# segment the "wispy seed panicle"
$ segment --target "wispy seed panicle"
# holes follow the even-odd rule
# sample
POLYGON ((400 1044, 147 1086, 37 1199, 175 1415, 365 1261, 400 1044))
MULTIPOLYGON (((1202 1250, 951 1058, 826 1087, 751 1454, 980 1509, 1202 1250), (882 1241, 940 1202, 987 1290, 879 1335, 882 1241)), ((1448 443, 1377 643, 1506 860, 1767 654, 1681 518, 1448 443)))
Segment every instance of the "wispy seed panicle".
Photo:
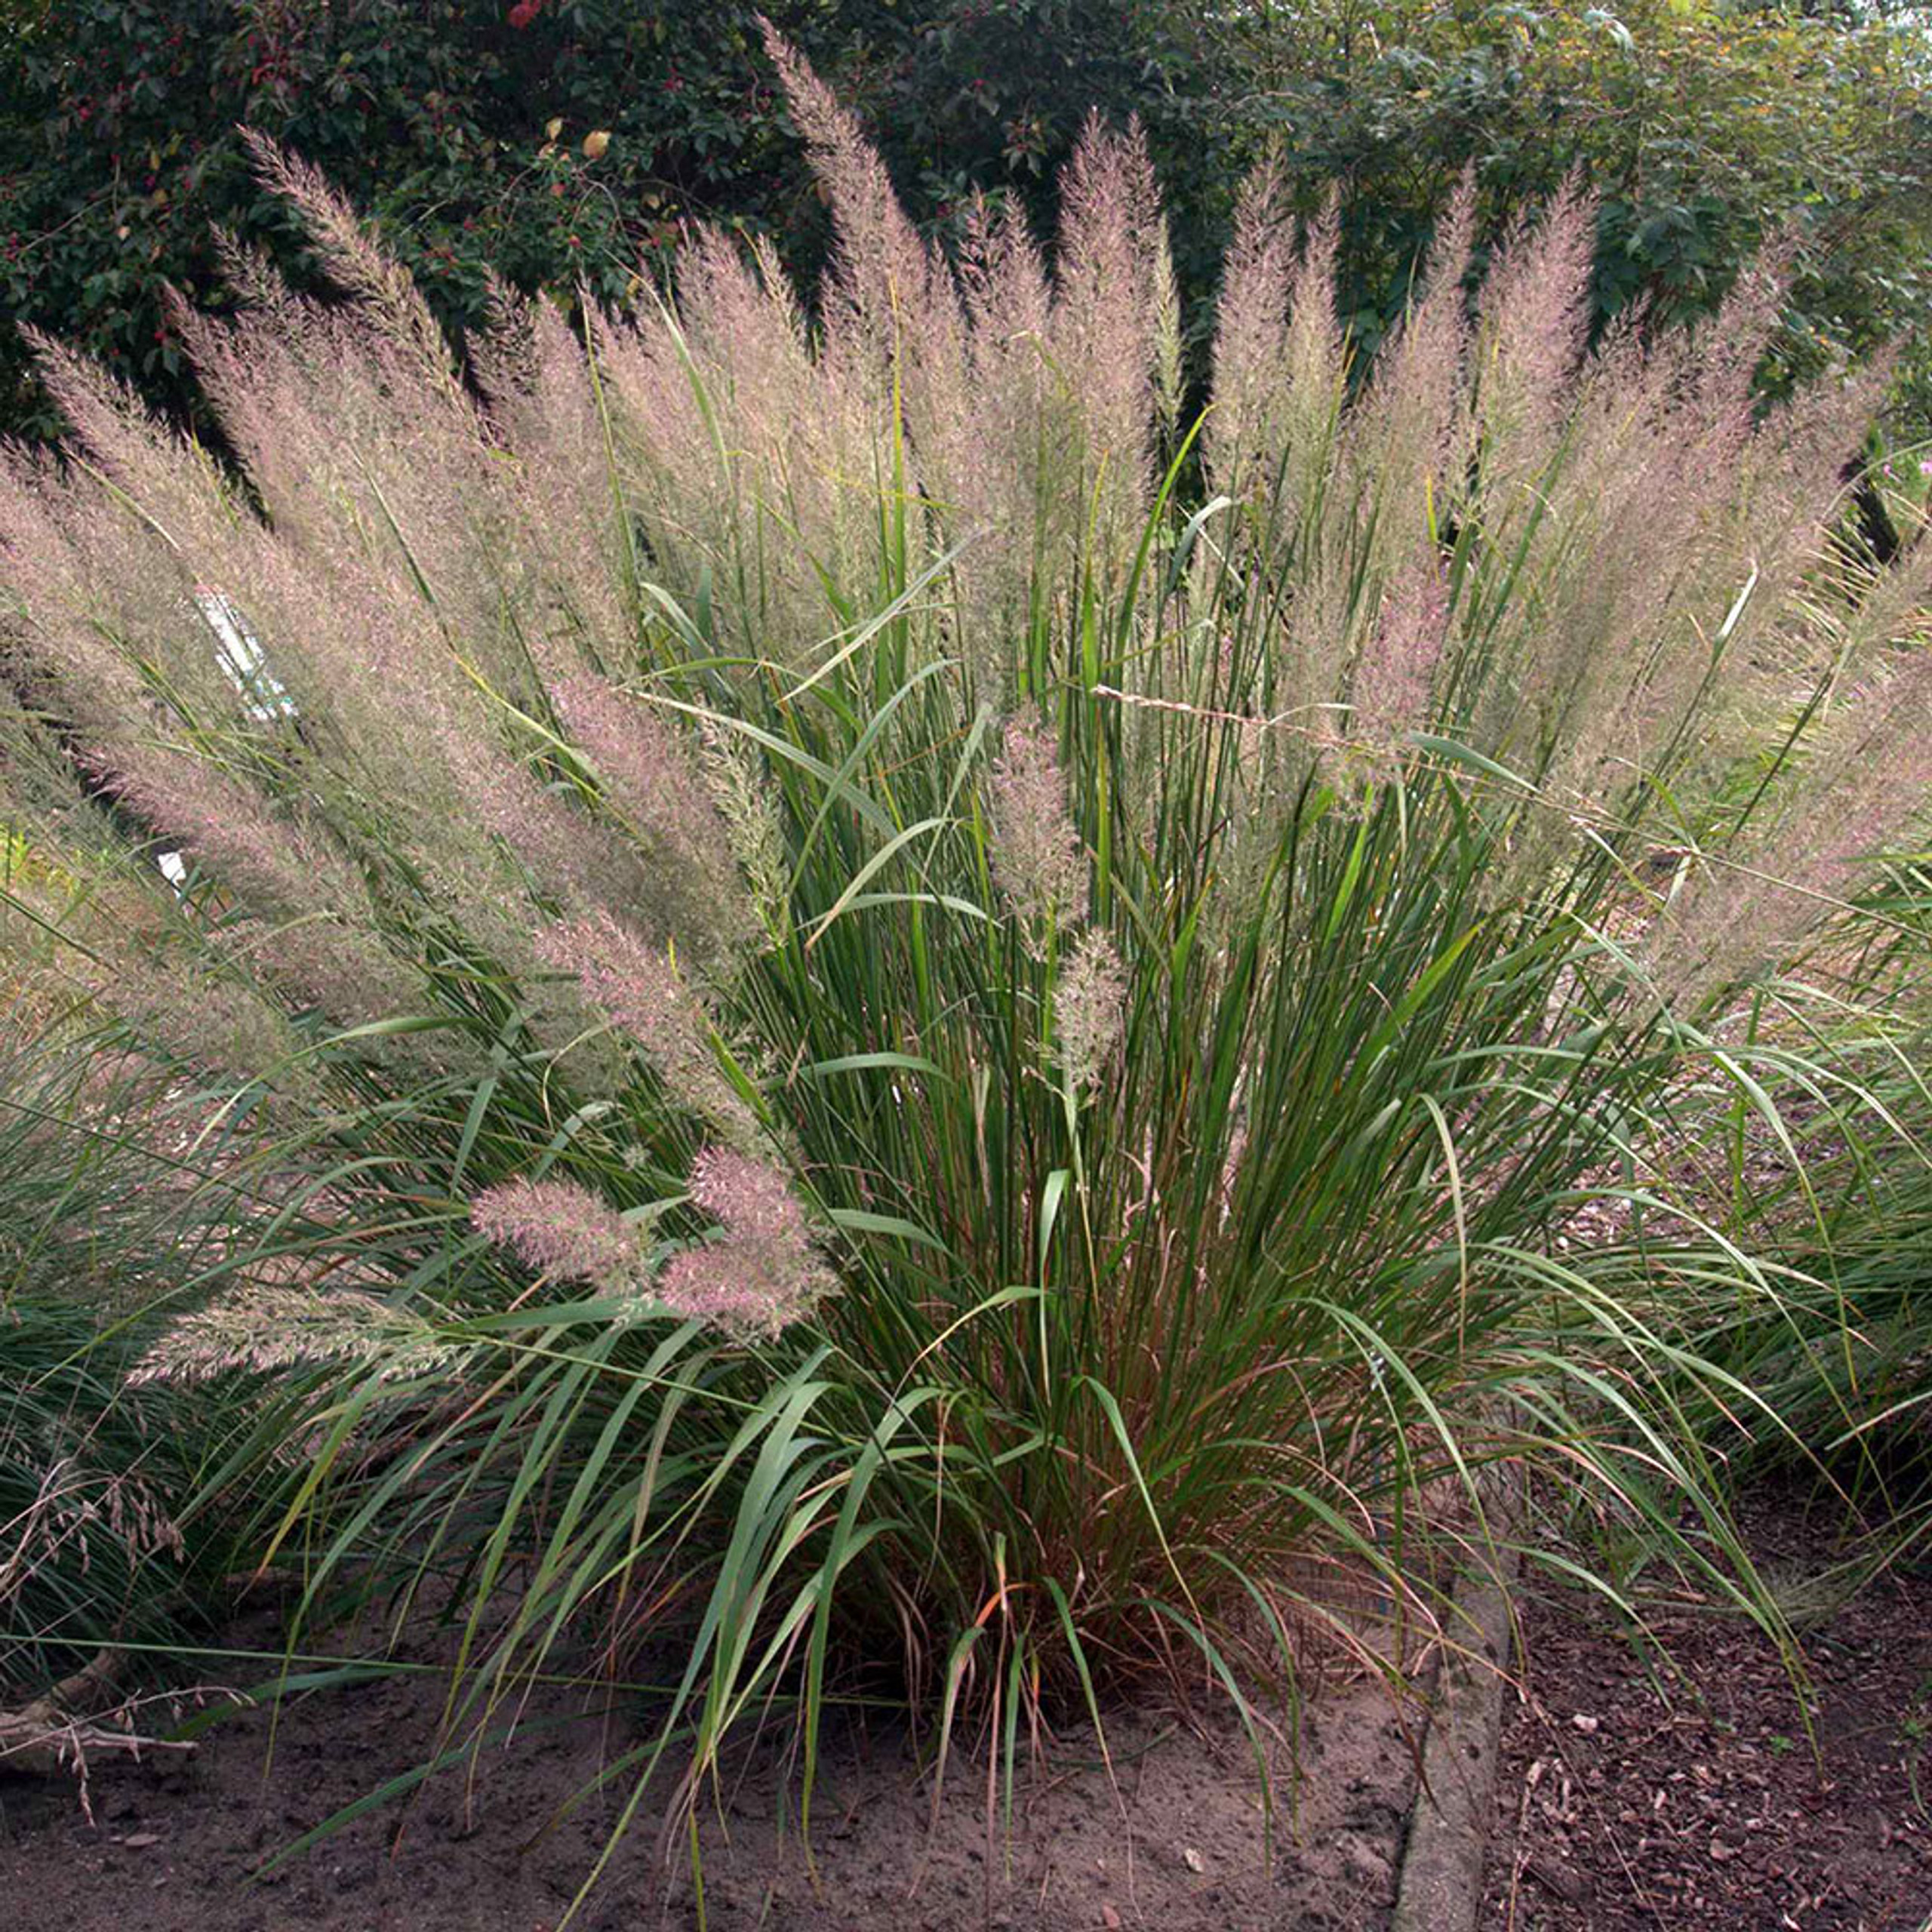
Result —
POLYGON ((1015 913, 1038 934, 1037 928, 1068 924, 1084 912, 1087 880, 1084 848, 1068 809, 1066 779, 1054 737, 1045 728, 1017 720, 1008 724, 989 783, 993 875, 1015 913))
POLYGON ((1097 1085, 1121 1039, 1126 1013, 1126 981, 1121 962, 1111 939, 1097 929, 1083 934, 1066 962, 1055 995, 1054 1012, 1057 1052, 1069 1084, 1076 1094, 1097 1085))
POLYGON ((1405 735, 1429 724, 1435 677, 1445 648, 1449 593, 1441 565, 1432 555, 1417 555, 1390 591, 1381 614, 1364 646, 1352 676, 1352 724, 1354 734, 1379 757, 1386 758, 1398 748, 1405 735))
POLYGON ((672 1311, 746 1337, 773 1336, 806 1315, 834 1287, 831 1272, 817 1255, 804 1210, 781 1170, 723 1146, 703 1149, 694 1165, 691 1183, 693 1201, 721 1223, 722 1237, 675 1257, 663 1270, 657 1291, 672 1311))
POLYGON ((528 1267, 560 1281, 586 1282, 610 1292, 632 1286, 641 1261, 639 1241, 615 1208, 578 1183, 568 1180, 531 1180, 518 1177, 479 1194, 470 1204, 472 1223, 492 1242, 509 1249, 528 1267))
POLYGON ((755 1144, 758 1134, 757 1118, 722 1071, 712 1044, 712 1020, 701 998, 681 975, 669 955, 605 913, 548 928, 537 935, 536 952, 546 964, 575 976, 585 996, 642 1049, 675 1100, 742 1144, 755 1144))
POLYGON ((127 1379, 132 1384, 205 1382, 231 1373, 266 1374, 308 1364, 380 1364, 380 1380, 398 1381, 455 1365, 469 1351, 466 1346, 447 1340, 421 1318, 366 1291, 251 1282, 237 1292, 175 1322, 137 1362, 127 1379))
POLYGON ((735 863, 731 827, 712 796, 698 751, 651 709, 601 678, 587 674, 552 681, 550 693, 567 731, 591 759, 611 804, 655 860, 652 881, 663 883, 662 923, 681 939, 706 938, 715 949, 728 950, 757 931, 757 914, 735 863))
POLYGON ((1900 663, 1842 697, 1813 761, 1789 786, 1781 811, 1767 813, 1683 892, 1664 920, 1658 937, 1662 980, 1680 1001, 1691 1004, 1789 956, 1799 941, 1854 896, 1860 866, 1925 817, 1932 790, 1932 645, 1921 644, 1900 663))

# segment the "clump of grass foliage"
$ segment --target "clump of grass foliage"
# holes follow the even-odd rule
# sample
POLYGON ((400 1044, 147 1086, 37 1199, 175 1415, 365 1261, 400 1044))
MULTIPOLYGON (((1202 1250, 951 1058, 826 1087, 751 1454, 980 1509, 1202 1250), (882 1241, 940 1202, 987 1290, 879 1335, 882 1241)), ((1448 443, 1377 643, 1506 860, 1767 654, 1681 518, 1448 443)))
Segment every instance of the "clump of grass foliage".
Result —
POLYGON ((149 1053, 220 1081, 295 1174, 235 1277, 143 1358, 157 1380, 272 1372, 306 1443, 269 1538, 395 1610, 446 1578, 470 1618, 451 1724, 485 1724, 567 1633, 612 1664, 674 1632, 683 1675, 633 1761, 639 1793, 675 1740, 688 1794, 745 1720, 782 1702, 804 1725, 805 1783, 830 1688, 887 1666, 955 1735, 967 1712, 1012 1761, 1020 1729, 1149 1672, 1224 1693, 1249 1723, 1326 1640, 1396 1677, 1457 1564, 1509 1543, 1614 1592, 1571 1537, 1602 1522, 1766 1618, 1694 1422, 1755 1398, 1690 1345, 1722 1309, 1775 1321, 1789 1287, 1676 1194, 1668 1158, 1690 1088, 1768 1108, 1734 996, 1828 912, 1925 790, 1925 545, 1847 601, 1822 539, 1882 376, 1831 381, 1766 412, 1750 390, 1781 286, 1767 266, 1697 338, 1622 328, 1586 349, 1592 206, 1572 195, 1503 244, 1469 315, 1469 197, 1447 212, 1406 328, 1358 383, 1331 308, 1332 218, 1297 225, 1265 173, 1245 189, 1220 300, 1210 409, 1188 420, 1162 216, 1139 139, 1093 129, 1069 174, 1052 263, 1014 214, 979 210, 955 261, 920 241, 853 123, 777 42, 773 50, 838 227, 835 266, 809 311, 766 251, 700 229, 681 251, 674 301, 586 321, 510 297, 460 367, 407 278, 300 163, 260 148, 338 293, 298 297, 235 248, 235 315, 178 318, 233 463, 184 441, 54 343, 40 355, 75 433, 64 462, 7 458, 0 511, 17 682, 32 697, 5 751, 14 823, 68 884, 13 893, 13 931, 36 973, 115 1011, 149 1053))
MULTIPOLYGON (((100 1652, 166 1647, 189 1629, 221 1568, 227 1548, 218 1511, 200 1503, 205 1481, 220 1457, 223 1407, 168 1387, 128 1389, 124 1379, 157 1331, 153 1303, 217 1262, 214 1241, 224 1219, 193 1164, 168 1150, 153 1067, 61 1034, 31 1038, 0 1023, 0 1705, 29 1703, 48 1683, 92 1665, 100 1652)), ((253 1418, 239 1407, 229 1420, 253 1427, 253 1418)))
POLYGON ((70 1303, 32 1302, 12 1306, 0 1323, 0 1703, 29 1700, 51 1682, 85 1666, 103 1648, 167 1643, 187 1627, 196 1581, 179 1517, 202 1475, 177 1426, 180 1398, 168 1391, 132 1396, 121 1385, 133 1353, 103 1340, 88 1312, 70 1303))
POLYGON ((1778 1320, 1765 1322, 1748 1301, 1714 1307, 1695 1352, 1754 1390, 1761 1414, 1712 1414, 1701 1430, 1738 1472, 1777 1468, 1827 1485, 1842 1497, 1854 1530, 1838 1567, 1847 1591, 1887 1565, 1924 1561, 1932 1534, 1932 1103, 1926 998, 1932 894, 1922 851, 1900 851, 1878 867, 1850 912, 1829 921, 1780 972, 1755 989, 1738 1021, 1772 1105, 1760 1111, 1713 1088, 1704 1124, 1707 1198, 1730 1201, 1729 1223, 1785 1285, 1778 1320))

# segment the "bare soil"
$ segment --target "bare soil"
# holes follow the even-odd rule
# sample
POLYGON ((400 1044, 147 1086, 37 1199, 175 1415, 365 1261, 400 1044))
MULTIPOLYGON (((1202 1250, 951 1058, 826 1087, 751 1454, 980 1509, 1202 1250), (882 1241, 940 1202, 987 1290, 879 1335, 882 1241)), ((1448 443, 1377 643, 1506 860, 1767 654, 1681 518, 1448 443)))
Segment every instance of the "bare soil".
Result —
MULTIPOLYGON (((987 1790, 985 1755, 955 1755, 937 1807, 902 1721, 842 1721, 827 1746, 812 1820, 814 1885, 797 1830, 795 1770, 775 1740, 751 1750, 703 1810, 704 1924, 721 1932, 752 1926, 835 1932, 966 1932, 966 1928, 1156 1927, 1164 1932, 1375 1932, 1388 1923, 1400 1837, 1414 1792, 1413 1755, 1381 1690, 1364 1684, 1330 1688, 1303 1719, 1300 1782, 1287 1780, 1286 1752, 1275 1754, 1280 1815, 1271 1856, 1265 1847, 1259 1777, 1248 1743, 1227 1714, 1121 1711, 1108 1724, 1115 1777, 1100 1765, 1091 1731, 1069 1730, 1037 1766, 1021 1760, 1008 1824, 1004 1789, 987 1790)), ((378 1680, 245 1709, 212 1730, 192 1755, 94 1761, 83 1809, 74 1786, 0 1773, 0 1928, 46 1925, 96 1932, 552 1932, 593 1865, 632 1789, 622 1776, 561 1819, 558 1809, 639 1739, 638 1706, 557 1689, 531 1697, 515 1740, 426 1783, 412 1801, 375 1809, 272 1871, 263 1868, 306 1831, 431 1755, 445 1685, 436 1672, 378 1680)), ((590 1932, 700 1924, 688 1855, 661 1858, 662 1801, 653 1791, 577 1921, 590 1932)))
POLYGON ((1713 1603, 1686 1603, 1651 1620, 1675 1665, 1653 1677, 1632 1644, 1580 1604, 1530 1601, 1523 1607, 1527 1681, 1506 1700, 1502 1755, 1481 1924, 1484 1932, 1598 1932, 1721 1927, 1731 1932, 1924 1932, 1932 1925, 1932 1568, 1894 1574, 1847 1604, 1835 1603, 1824 1584, 1842 1513, 1795 1489, 1774 1488, 1754 1501, 1744 1523, 1758 1563, 1801 1631, 1813 1698, 1815 1758, 1799 1703, 1773 1644, 1713 1603))

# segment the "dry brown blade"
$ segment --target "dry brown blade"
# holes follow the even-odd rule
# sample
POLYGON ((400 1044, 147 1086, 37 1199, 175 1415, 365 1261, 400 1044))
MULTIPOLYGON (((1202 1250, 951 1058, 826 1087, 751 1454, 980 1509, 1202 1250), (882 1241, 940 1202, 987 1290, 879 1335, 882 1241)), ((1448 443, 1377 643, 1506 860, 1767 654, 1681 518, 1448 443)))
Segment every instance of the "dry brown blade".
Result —
POLYGON ((41 1697, 16 1710, 0 1710, 0 1762, 13 1770, 51 1776, 84 1764, 88 1752, 97 1750, 138 1755, 143 1749, 193 1751, 193 1743, 145 1737, 129 1729, 114 1728, 89 1721, 82 1713, 115 1684, 125 1660, 124 1654, 110 1647, 101 1650, 84 1668, 54 1684, 41 1697))

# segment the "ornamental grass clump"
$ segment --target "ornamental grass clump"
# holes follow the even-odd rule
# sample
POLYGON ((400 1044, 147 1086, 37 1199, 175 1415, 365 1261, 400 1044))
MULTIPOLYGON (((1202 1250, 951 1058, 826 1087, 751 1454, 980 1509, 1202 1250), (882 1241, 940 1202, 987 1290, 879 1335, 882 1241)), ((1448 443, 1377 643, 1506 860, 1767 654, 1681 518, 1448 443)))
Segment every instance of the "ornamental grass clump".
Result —
MULTIPOLYGON (((1297 224, 1266 174, 1246 190, 1226 272, 1208 413, 1185 422, 1164 221, 1139 136, 1088 131, 1051 259, 1010 211, 977 210, 955 260, 917 235, 852 121, 778 42, 772 50, 838 226, 828 282, 809 312, 767 250, 694 230, 669 302, 583 321, 508 294, 460 367, 410 285, 312 174, 262 143, 263 173, 303 217, 336 299, 291 294, 237 248, 238 314, 178 319, 239 472, 233 474, 52 343, 39 353, 75 433, 63 465, 10 455, 0 489, 15 820, 81 884, 13 894, 11 931, 42 981, 116 1011, 145 1051, 225 1087, 309 1180, 208 1314, 243 1327, 271 1263, 395 1310, 343 1323, 305 1393, 313 1445, 268 1540, 315 1535, 316 1591, 460 1577, 472 1617, 451 1721, 481 1724, 569 1630, 611 1663, 675 1629, 684 1669, 639 1776, 678 1737, 697 1778, 743 1719, 795 1697, 808 1786, 823 1700, 869 1670, 1001 1740, 1150 1672, 1253 1703, 1333 1641, 1395 1678, 1457 1561, 1515 1537, 1539 1552, 1560 1508, 1648 1535, 1707 1589, 1758 1601, 1684 1409, 1688 1297, 1776 1307, 1777 1282, 1690 1214, 1600 1248, 1567 1234, 1592 1201, 1636 1222, 1669 1183, 1659 1142, 1685 1067, 1747 1080, 1722 1016, 1799 923, 1767 866, 1869 724, 1900 747, 1924 679, 1925 546, 1862 604, 1824 614, 1823 534, 1878 378, 1847 378, 1759 411, 1749 377, 1779 304, 1775 275, 1748 276, 1707 338, 1618 331, 1585 350, 1591 205, 1573 193, 1502 246, 1474 320, 1462 285, 1472 208, 1450 209, 1406 328, 1358 383, 1332 308, 1333 217, 1297 224), (211 599, 247 646, 242 672, 217 651, 211 599)), ((1905 790, 1843 818, 1798 902, 1828 907, 1864 842, 1920 802, 1905 790)), ((205 1356, 206 1316, 151 1352, 147 1373, 205 1356)))
MULTIPOLYGON (((0 1761, 10 1770, 71 1768, 85 1781, 90 1746, 131 1751, 144 1743, 145 1723, 106 1737, 85 1721, 154 1681, 164 1647, 188 1638, 215 1605, 232 1549, 222 1509, 197 1500, 205 1475, 224 1454, 224 1431, 247 1417, 200 1392, 130 1389, 128 1374, 165 1318, 152 1311, 155 1299, 217 1261, 237 1204, 224 1177, 186 1145, 191 1137, 149 1064, 128 1054, 97 1051, 59 1029, 35 1030, 45 1017, 17 998, 0 1015, 0 1761), (57 1709, 43 1702, 50 1686, 65 1682, 68 1704, 57 1709)), ((29 863, 16 851, 5 872, 17 880, 29 863)))

